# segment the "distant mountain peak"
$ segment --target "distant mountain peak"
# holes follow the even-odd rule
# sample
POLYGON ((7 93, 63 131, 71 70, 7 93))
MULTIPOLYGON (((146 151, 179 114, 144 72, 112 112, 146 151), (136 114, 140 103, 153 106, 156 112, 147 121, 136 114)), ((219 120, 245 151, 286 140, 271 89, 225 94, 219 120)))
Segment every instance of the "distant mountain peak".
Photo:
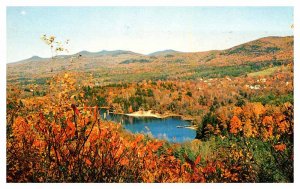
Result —
POLYGON ((124 54, 133 54, 137 55, 139 54, 131 51, 121 50, 114 50, 108 51, 110 50, 104 50, 97 52, 91 52, 84 50, 85 51, 81 51, 76 54, 79 54, 87 56, 116 56, 124 54))
POLYGON ((38 56, 35 55, 31 57, 27 60, 39 60, 44 59, 38 56))
MULTIPOLYGON (((119 62, 126 62, 127 59, 129 63, 136 62, 143 62, 150 57, 151 58, 159 59, 162 58, 161 61, 172 61, 170 60, 164 60, 167 58, 176 56, 178 54, 182 55, 184 53, 188 56, 181 56, 176 58, 176 61, 181 61, 189 56, 191 57, 194 56, 196 62, 199 61, 202 56, 205 56, 203 62, 210 62, 217 56, 239 56, 239 55, 251 57, 252 56, 254 57, 266 55, 275 56, 273 55, 277 53, 282 51, 285 52, 292 52, 294 44, 294 36, 287 36, 283 37, 277 36, 268 36, 270 37, 265 37, 246 42, 227 49, 221 50, 217 50, 204 52, 182 52, 171 49, 167 49, 151 53, 145 56, 145 55, 126 50, 103 50, 96 52, 92 52, 85 50, 79 52, 74 54, 68 55, 59 55, 53 58, 66 59, 73 57, 81 55, 82 57, 91 58, 95 57, 108 56, 121 58, 119 62)), ((25 63, 34 62, 32 63, 41 62, 45 62, 51 58, 43 58, 35 55, 27 59, 14 62, 10 63, 25 63)))
POLYGON ((181 53, 181 52, 171 49, 165 49, 167 50, 157 51, 149 54, 149 56, 161 56, 173 54, 177 53, 181 53))

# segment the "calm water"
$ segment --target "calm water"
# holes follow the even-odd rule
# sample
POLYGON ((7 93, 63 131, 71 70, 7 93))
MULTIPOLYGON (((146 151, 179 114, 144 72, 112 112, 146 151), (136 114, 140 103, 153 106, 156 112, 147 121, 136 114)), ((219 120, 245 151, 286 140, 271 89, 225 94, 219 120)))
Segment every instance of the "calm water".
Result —
POLYGON ((196 131, 191 129, 185 128, 177 128, 176 126, 190 125, 190 121, 185 121, 175 117, 171 118, 162 119, 154 118, 148 118, 142 117, 144 118, 131 117, 124 115, 118 115, 110 113, 108 114, 107 110, 101 108, 100 112, 103 119, 104 117, 104 112, 106 115, 104 119, 122 123, 125 129, 133 133, 140 133, 151 134, 154 138, 165 139, 171 142, 182 142, 192 140, 196 137, 196 131))

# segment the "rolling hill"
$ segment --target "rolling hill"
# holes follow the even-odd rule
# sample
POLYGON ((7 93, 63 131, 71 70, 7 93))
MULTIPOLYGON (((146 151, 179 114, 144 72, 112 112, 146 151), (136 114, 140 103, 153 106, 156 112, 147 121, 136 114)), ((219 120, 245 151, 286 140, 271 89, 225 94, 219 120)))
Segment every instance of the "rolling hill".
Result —
POLYGON ((76 54, 84 56, 89 56, 93 57, 102 56, 111 56, 128 55, 142 55, 131 51, 117 50, 112 51, 102 50, 103 51, 95 52, 83 51, 76 53, 76 54))
POLYGON ((154 52, 149 54, 149 56, 163 56, 170 55, 174 54, 181 53, 181 52, 170 49, 167 50, 159 51, 154 52))
POLYGON ((58 72, 66 70, 76 71, 84 73, 95 73, 99 78, 99 82, 108 82, 133 81, 147 79, 157 80, 158 79, 195 79, 203 77, 213 77, 238 76, 259 71, 275 66, 279 66, 293 62, 293 57, 294 39, 292 35, 285 37, 266 37, 235 46, 231 48, 223 50, 214 50, 203 52, 184 53, 172 50, 159 51, 148 55, 144 55, 130 51, 117 50, 115 51, 104 51, 94 52, 82 51, 73 55, 67 55, 59 56, 53 59, 46 58, 42 58, 35 56, 29 59, 13 63, 7 64, 7 81, 23 81, 32 80, 32 78, 49 77, 58 72))

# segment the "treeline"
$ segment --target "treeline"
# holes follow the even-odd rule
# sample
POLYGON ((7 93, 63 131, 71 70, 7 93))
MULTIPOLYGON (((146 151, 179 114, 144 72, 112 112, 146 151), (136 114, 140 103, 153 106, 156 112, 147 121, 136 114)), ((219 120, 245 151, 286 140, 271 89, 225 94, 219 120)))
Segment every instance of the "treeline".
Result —
MULTIPOLYGON (((20 99, 21 90, 14 89, 9 91, 7 104, 9 108, 7 114, 8 125, 7 140, 7 182, 254 182, 258 181, 256 172, 248 161, 248 157, 238 155, 233 159, 229 159, 225 156, 209 157, 197 151, 190 153, 188 148, 182 148, 177 144, 172 144, 140 135, 134 135, 126 132, 117 124, 101 120, 97 106, 87 106, 88 100, 84 98, 86 92, 93 90, 88 88, 84 91, 76 86, 76 74, 65 73, 54 78, 49 82, 49 89, 52 89, 52 93, 45 96, 20 99)), ((237 153, 239 149, 235 146, 221 151, 224 155, 237 153)), ((146 94, 151 96, 151 92, 146 90, 146 94)), ((145 91, 139 91, 143 96, 145 91)))
POLYGON ((251 158, 253 165, 257 167, 259 182, 293 182, 294 152, 293 154, 294 144, 294 124, 293 105, 289 103, 284 103, 279 106, 269 105, 264 106, 260 103, 247 103, 241 107, 233 106, 220 107, 214 111, 208 112, 203 118, 201 123, 198 128, 196 138, 197 138, 203 141, 217 140, 221 148, 235 141, 236 145, 242 146, 251 152, 251 158))
POLYGON ((176 81, 172 80, 160 81, 162 80, 153 81, 149 80, 135 83, 124 83, 110 84, 105 86, 83 87, 84 94, 84 98, 88 99, 87 103, 96 104, 100 107, 107 107, 118 113, 129 113, 140 110, 152 110, 160 114, 171 113, 193 118, 196 122, 200 122, 203 116, 210 110, 212 111, 219 107, 223 106, 234 105, 241 106, 248 102, 260 102, 264 105, 269 104, 273 104, 278 106, 286 102, 293 103, 293 90, 292 73, 284 71, 282 72, 274 72, 277 74, 263 77, 239 77, 233 78, 227 76, 223 78, 205 79, 204 78, 197 81, 176 81), (277 86, 281 86, 279 89, 277 86))
POLYGON ((278 67, 282 65, 286 65, 290 62, 287 61, 273 60, 269 61, 255 62, 249 62, 242 64, 226 66, 217 66, 203 65, 193 71, 196 72, 192 75, 186 77, 182 79, 194 79, 199 77, 208 78, 222 78, 226 76, 234 77, 243 76, 247 76, 247 74, 254 72, 260 71, 272 67, 278 67))

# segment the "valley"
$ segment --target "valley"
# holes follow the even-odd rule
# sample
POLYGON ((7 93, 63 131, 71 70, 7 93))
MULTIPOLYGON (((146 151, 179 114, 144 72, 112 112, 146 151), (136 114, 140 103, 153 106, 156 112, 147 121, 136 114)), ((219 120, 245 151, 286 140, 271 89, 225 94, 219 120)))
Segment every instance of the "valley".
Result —
POLYGON ((41 58, 37 56, 17 62, 7 64, 7 115, 8 181, 35 182, 72 182, 76 181, 95 182, 293 182, 294 98, 294 36, 286 37, 265 37, 223 50, 214 50, 203 52, 181 52, 173 50, 158 51, 147 55, 121 50, 92 52, 82 51, 73 55, 60 55, 53 58, 41 58), (29 167, 19 163, 24 160, 31 162, 38 162, 29 167), (36 172, 33 176, 26 173, 28 169, 36 172), (79 176, 71 176, 71 171, 77 172, 79 176), (190 124, 195 130, 185 127, 190 124), (23 154, 16 155, 19 150, 23 154), (107 108, 103 112, 100 108, 107 108))

